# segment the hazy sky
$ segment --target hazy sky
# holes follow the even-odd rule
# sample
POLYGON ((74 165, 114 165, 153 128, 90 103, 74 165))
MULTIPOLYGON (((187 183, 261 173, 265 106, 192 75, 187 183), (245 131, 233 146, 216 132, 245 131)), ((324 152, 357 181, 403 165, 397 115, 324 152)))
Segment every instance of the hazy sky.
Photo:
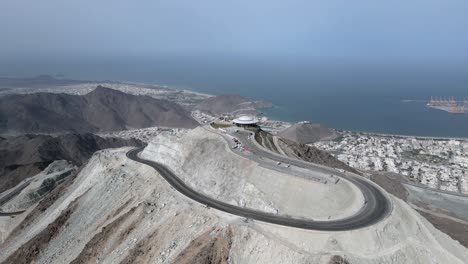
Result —
POLYGON ((319 1, 309 0, 149 0, 0 0, 0 56, 49 55, 57 54, 88 55, 102 54, 107 55, 149 55, 162 53, 189 54, 209 53, 220 54, 249 54, 317 56, 384 57, 468 57, 468 0, 323 0, 319 1))

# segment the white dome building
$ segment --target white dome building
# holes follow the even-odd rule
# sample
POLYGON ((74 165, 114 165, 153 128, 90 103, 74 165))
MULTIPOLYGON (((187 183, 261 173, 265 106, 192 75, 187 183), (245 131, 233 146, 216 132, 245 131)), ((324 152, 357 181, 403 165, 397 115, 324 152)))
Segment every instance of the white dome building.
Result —
POLYGON ((259 120, 254 117, 250 116, 241 116, 233 120, 233 122, 236 126, 243 127, 256 127, 259 120))

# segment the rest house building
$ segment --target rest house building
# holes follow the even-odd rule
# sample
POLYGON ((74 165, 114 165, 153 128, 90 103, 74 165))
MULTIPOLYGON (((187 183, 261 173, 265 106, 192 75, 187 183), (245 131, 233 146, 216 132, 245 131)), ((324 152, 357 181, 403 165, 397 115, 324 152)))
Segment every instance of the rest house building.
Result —
POLYGON ((233 124, 237 126, 237 127, 250 128, 256 128, 257 126, 258 120, 255 118, 251 116, 241 116, 233 120, 233 124))

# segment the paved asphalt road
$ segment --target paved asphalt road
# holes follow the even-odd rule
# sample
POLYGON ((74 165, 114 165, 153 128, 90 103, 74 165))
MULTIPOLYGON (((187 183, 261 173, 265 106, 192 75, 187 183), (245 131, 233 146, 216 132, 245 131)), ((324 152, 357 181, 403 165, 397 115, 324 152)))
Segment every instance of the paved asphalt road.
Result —
MULTIPOLYGON (((0 206, 1 206, 6 203, 18 194, 31 183, 32 179, 29 179, 8 194, 0 198, 0 206)), ((0 216, 12 216, 16 215, 21 214, 26 211, 23 210, 21 211, 11 212, 4 212, 0 210, 0 216)))
MULTIPOLYGON (((126 153, 128 158, 152 167, 174 188, 179 192, 191 199, 215 209, 250 219, 286 226, 305 229, 329 231, 338 231, 351 230, 366 227, 374 224, 381 220, 390 212, 391 204, 385 195, 371 183, 364 179, 340 173, 332 169, 328 170, 319 166, 304 162, 296 162, 292 159, 284 159, 268 152, 259 149, 254 145, 248 143, 248 140, 241 138, 242 143, 246 144, 257 154, 265 155, 265 157, 275 160, 292 164, 293 165, 307 168, 306 164, 310 165, 312 169, 327 173, 333 172, 334 175, 344 177, 348 180, 357 185, 362 192, 367 202, 359 212, 352 216, 344 219, 325 221, 316 221, 308 219, 293 218, 279 215, 272 214, 233 205, 214 199, 198 192, 189 187, 168 168, 161 164, 153 161, 143 159, 137 156, 144 148, 136 148, 126 153)), ((314 203, 320 201, 310 201, 314 203)))
POLYGON ((25 212, 25 211, 9 212, 4 212, 0 211, 0 215, 1 217, 8 216, 13 216, 21 214, 25 212))
POLYGON ((391 203, 386 195, 374 184, 360 176, 349 172, 342 172, 335 169, 292 158, 282 155, 273 153, 257 146, 258 144, 253 143, 254 138, 253 134, 250 141, 247 137, 250 133, 240 132, 233 135, 253 152, 254 155, 270 159, 285 164, 290 164, 293 166, 304 168, 314 172, 337 176, 346 179, 358 187, 364 196, 366 202, 360 212, 352 217, 353 218, 358 217, 362 219, 365 218, 368 220, 376 222, 386 216, 391 210, 391 203))

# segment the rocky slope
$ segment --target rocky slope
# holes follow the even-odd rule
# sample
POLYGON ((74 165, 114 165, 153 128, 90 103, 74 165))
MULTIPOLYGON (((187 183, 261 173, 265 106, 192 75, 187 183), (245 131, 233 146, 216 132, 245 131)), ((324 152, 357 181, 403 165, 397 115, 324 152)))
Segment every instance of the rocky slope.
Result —
POLYGON ((322 125, 308 122, 300 122, 295 124, 294 124, 287 128, 279 132, 276 136, 295 142, 301 144, 307 144, 322 140, 328 140, 332 139, 336 136, 334 131, 322 125))
MULTIPOLYGON (((389 264, 398 263, 464 263, 468 256, 468 250, 435 228, 401 200, 392 198, 393 210, 390 216, 372 227, 343 232, 318 232, 278 226, 255 221, 244 222, 241 218, 204 207, 174 191, 153 169, 129 160, 125 156, 127 149, 98 151, 70 185, 50 193, 53 199, 44 199, 48 206, 38 205, 41 210, 32 209, 24 214, 35 213, 34 217, 21 224, 12 225, 2 231, 9 236, 0 246, 0 263, 207 263, 340 263, 344 258, 350 263, 375 263, 389 264)), ((22 215, 15 218, 0 218, 0 221, 20 221, 27 217, 22 215)))
POLYGON ((355 173, 359 173, 358 171, 342 162, 337 159, 327 152, 312 146, 301 144, 282 138, 277 137, 267 132, 261 130, 256 133, 255 138, 258 143, 271 151, 291 157, 322 165, 329 167, 343 169, 355 173))
POLYGON ((252 101, 244 97, 237 95, 219 95, 221 96, 216 96, 205 99, 194 108, 206 113, 217 116, 222 114, 229 113, 235 115, 239 115, 246 114, 255 115, 259 114, 258 109, 267 107, 271 107, 271 103, 260 101, 252 101))
POLYGON ((95 151, 107 148, 113 148, 125 146, 140 146, 144 144, 137 140, 126 140, 115 138, 102 138, 92 134, 66 134, 55 137, 46 135, 26 135, 9 138, 0 138, 0 193, 8 189, 13 187, 21 181, 38 173, 55 160, 67 160, 78 166, 80 166, 90 158, 95 151))
POLYGON ((157 161, 167 165, 192 188, 217 199, 235 205, 275 213, 281 215, 288 215, 303 218, 311 218, 317 220, 338 219, 348 217, 360 210, 364 202, 363 196, 355 186, 344 180, 334 184, 327 184, 309 179, 319 179, 330 180, 327 175, 315 173, 295 167, 281 168, 274 162, 261 161, 261 164, 239 155, 240 151, 231 149, 226 140, 220 135, 208 131, 204 128, 197 128, 178 138, 174 136, 160 136, 151 141, 141 156, 149 160, 157 161), (325 203, 310 203, 311 200, 319 200, 325 203), (315 192, 308 192, 311 188, 315 192))
POLYGON ((441 231, 447 234, 468 248, 468 213, 466 213, 468 209, 468 197, 464 196, 452 195, 448 193, 441 193, 430 190, 425 190, 415 186, 404 184, 408 181, 404 176, 393 173, 375 173, 370 175, 370 179, 396 197, 406 202, 413 207, 432 224, 441 231))
POLYGON ((0 134, 42 133, 73 132, 81 133, 90 132, 123 130, 127 129, 160 126, 167 127, 190 128, 196 127, 198 123, 191 117, 189 112, 176 103, 144 96, 138 96, 124 93, 116 90, 98 86, 95 90, 82 96, 78 95, 47 93, 40 93, 21 95, 11 95, 0 97, 0 134))

